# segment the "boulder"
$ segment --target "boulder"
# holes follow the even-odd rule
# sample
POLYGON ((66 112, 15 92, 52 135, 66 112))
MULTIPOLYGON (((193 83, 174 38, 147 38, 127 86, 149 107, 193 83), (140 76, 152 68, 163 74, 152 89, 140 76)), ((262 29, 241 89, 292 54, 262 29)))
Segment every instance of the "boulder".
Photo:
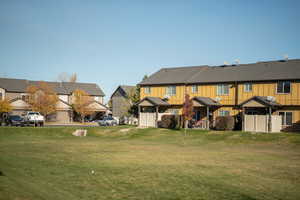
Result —
POLYGON ((79 129, 78 129, 71 134, 75 136, 81 136, 79 137, 83 136, 86 136, 87 134, 87 130, 79 129))

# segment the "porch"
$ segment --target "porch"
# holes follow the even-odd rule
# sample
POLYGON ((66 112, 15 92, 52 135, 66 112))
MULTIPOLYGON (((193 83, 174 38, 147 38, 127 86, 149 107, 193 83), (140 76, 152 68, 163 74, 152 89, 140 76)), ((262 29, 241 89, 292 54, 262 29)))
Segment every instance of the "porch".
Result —
POLYGON ((196 97, 192 98, 194 110, 194 119, 193 119, 195 123, 193 126, 194 128, 205 129, 209 130, 209 129, 213 127, 214 123, 214 111, 221 107, 221 104, 213 99, 208 97, 196 97))
POLYGON ((278 110, 281 106, 281 104, 277 103, 274 98, 270 97, 260 96, 255 96, 243 102, 239 105, 242 110, 242 130, 244 131, 259 132, 279 132, 282 128, 282 120, 281 116, 277 115, 273 115, 274 112, 278 110))
POLYGON ((139 112, 138 125, 141 127, 157 127, 158 121, 160 121, 162 115, 169 114, 165 112, 170 105, 169 103, 160 98, 156 97, 145 97, 145 98, 141 100, 138 104, 138 114, 139 112))

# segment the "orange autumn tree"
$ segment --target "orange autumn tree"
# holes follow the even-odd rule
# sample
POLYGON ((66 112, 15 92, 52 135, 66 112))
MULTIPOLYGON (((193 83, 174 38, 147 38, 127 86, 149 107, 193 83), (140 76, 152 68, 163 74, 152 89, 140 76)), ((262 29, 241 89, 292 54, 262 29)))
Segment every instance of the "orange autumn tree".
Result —
POLYGON ((56 112, 56 105, 58 101, 59 100, 57 95, 51 86, 45 82, 40 82, 36 85, 32 85, 27 88, 28 97, 25 101, 30 105, 32 110, 35 111, 39 112, 47 118, 47 116, 51 114, 56 112))
POLYGON ((0 123, 4 122, 3 121, 3 117, 4 115, 2 114, 10 112, 12 109, 12 107, 7 99, 3 99, 1 100, 0 101, 0 119, 1 119, 0 123))
POLYGON ((73 108, 77 114, 79 114, 81 118, 81 121, 84 122, 84 118, 88 115, 93 114, 91 113, 95 112, 90 109, 89 108, 90 102, 91 104, 92 99, 87 92, 83 91, 85 90, 76 89, 73 93, 73 108))
POLYGON ((193 119, 192 118, 194 114, 193 109, 193 104, 192 100, 188 94, 185 95, 185 100, 183 106, 183 115, 185 123, 185 132, 187 127, 188 129, 188 122, 193 119))

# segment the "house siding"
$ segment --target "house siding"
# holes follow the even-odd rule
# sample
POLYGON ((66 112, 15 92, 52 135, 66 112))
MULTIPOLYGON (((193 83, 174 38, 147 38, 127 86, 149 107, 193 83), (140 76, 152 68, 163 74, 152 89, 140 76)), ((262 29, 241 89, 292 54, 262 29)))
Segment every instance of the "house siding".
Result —
POLYGON ((112 112, 113 116, 118 117, 122 117, 126 115, 127 114, 130 107, 131 106, 127 97, 126 97, 124 92, 119 88, 114 94, 111 99, 112 101, 112 112))
POLYGON ((6 93, 6 97, 9 101, 10 100, 17 98, 22 96, 21 95, 22 93, 7 92, 6 93))
MULTIPOLYGON (((176 96, 171 96, 168 102, 172 105, 182 105, 184 102, 184 96, 185 92, 190 95, 191 98, 196 96, 207 97, 214 99, 217 97, 221 98, 220 102, 223 106, 213 112, 214 117, 218 116, 220 110, 228 110, 230 113, 230 115, 236 115, 241 111, 235 107, 246 100, 254 96, 271 96, 275 97, 276 101, 286 107, 283 109, 293 110, 293 123, 300 121, 300 81, 291 81, 291 92, 288 94, 277 94, 277 85, 278 81, 273 81, 271 82, 252 82, 252 92, 244 92, 244 83, 224 83, 230 85, 228 95, 217 95, 217 84, 197 84, 198 88, 198 91, 194 93, 192 91, 192 85, 177 85, 176 90, 176 96)), ((141 88, 141 98, 149 96, 158 97, 163 99, 166 94, 166 90, 167 86, 151 86, 151 94, 145 94, 144 87, 143 85, 141 88)), ((180 108, 179 114, 183 113, 182 112, 182 108, 180 108)), ((278 111, 277 111, 272 114, 278 114, 278 111)))
POLYGON ((277 102, 283 105, 300 105, 300 82, 295 81, 291 81, 291 92, 288 94, 278 94, 277 91, 277 82, 253 83, 252 86, 252 92, 244 92, 244 84, 239 84, 238 87, 238 91, 239 95, 238 99, 238 103, 241 103, 246 100, 252 97, 253 96, 273 96, 275 97, 277 102))

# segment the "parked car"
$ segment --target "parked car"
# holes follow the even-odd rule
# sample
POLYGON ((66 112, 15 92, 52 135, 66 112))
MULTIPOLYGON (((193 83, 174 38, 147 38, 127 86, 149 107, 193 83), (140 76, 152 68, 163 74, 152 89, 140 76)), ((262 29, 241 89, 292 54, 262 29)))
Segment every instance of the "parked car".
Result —
POLYGON ((39 112, 35 112, 29 111, 31 112, 27 112, 24 117, 24 124, 26 125, 43 126, 45 121, 44 115, 43 117, 39 112))
POLYGON ((98 121, 98 124, 101 126, 113 126, 118 125, 118 121, 112 117, 111 116, 107 116, 105 117, 101 120, 98 121))
POLYGON ((17 115, 10 115, 6 120, 6 125, 9 126, 24 126, 24 120, 21 116, 17 115))

